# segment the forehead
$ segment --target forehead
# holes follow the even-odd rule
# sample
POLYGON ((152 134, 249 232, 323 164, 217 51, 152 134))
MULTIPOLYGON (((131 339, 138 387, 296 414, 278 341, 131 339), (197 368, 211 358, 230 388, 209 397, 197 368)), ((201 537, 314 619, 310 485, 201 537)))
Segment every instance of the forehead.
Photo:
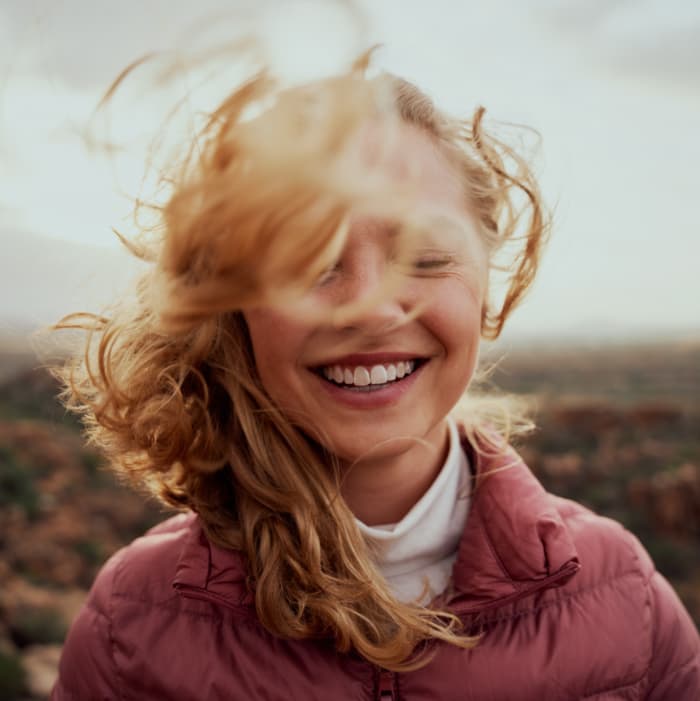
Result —
POLYGON ((367 122, 361 129, 355 145, 356 155, 367 168, 376 169, 398 185, 409 187, 419 202, 435 206, 466 210, 467 197, 457 170, 437 145, 435 138, 424 130, 404 122, 384 119, 367 122))
POLYGON ((379 200, 374 203, 378 210, 356 210, 350 218, 351 234, 380 234, 389 241, 395 238, 407 223, 418 236, 413 242, 454 248, 467 243, 466 238, 478 238, 475 217, 469 205, 463 182, 455 166, 437 145, 435 138, 424 130, 404 122, 393 123, 385 121, 373 120, 364 124, 353 146, 353 157, 359 161, 363 169, 373 175, 380 173, 390 184, 387 192, 381 192, 379 200), (398 207, 394 207, 391 199, 393 186, 398 186, 409 197, 398 200, 398 207))

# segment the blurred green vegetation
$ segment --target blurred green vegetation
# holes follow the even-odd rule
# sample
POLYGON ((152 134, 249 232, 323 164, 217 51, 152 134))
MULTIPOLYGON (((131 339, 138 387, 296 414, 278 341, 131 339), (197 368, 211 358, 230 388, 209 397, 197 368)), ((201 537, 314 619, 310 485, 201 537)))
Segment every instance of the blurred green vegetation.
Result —
POLYGON ((52 608, 37 608, 23 607, 14 615, 12 625, 12 635, 16 643, 20 648, 28 645, 62 643, 67 632, 67 627, 65 618, 61 612, 52 608))
POLYGON ((108 553, 105 553, 103 546, 97 541, 85 539, 76 542, 73 546, 75 550, 84 561, 93 566, 97 566, 106 560, 108 553))
MULTIPOLYGON (((68 410, 56 399, 61 387, 47 369, 37 364, 23 363, 17 375, 10 377, 0 384, 0 419, 5 421, 34 420, 65 426, 73 430, 80 430, 80 420, 68 410)), ((2 354, 0 354, 0 367, 3 362, 2 354)))
POLYGON ((26 676, 22 666, 20 657, 16 654, 7 652, 0 650, 0 698, 4 701, 20 701, 25 695, 27 691, 26 684, 26 676))
POLYGON ((35 477, 29 467, 20 460, 10 448, 0 444, 0 509, 6 508, 13 505, 19 506, 30 520, 35 519, 39 512, 39 494, 35 485, 35 477))

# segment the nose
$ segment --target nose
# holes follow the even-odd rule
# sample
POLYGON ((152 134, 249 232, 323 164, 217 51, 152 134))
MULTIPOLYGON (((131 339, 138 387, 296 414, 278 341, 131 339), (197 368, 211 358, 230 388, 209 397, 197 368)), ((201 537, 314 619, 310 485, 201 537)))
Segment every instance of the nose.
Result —
POLYGON ((333 316, 333 324, 336 328, 359 330, 371 335, 382 335, 400 326, 409 319, 409 313, 412 306, 409 293, 404 280, 391 271, 385 252, 376 250, 362 250, 344 260, 338 275, 334 299, 336 310, 333 316))

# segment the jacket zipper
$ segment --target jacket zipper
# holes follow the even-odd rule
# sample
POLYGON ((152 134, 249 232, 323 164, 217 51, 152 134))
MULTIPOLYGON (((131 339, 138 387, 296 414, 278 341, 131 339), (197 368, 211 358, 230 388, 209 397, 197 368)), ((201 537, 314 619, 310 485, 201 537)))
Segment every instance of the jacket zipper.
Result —
POLYGON ((377 701, 398 701, 398 696, 396 690, 396 682, 395 673, 389 670, 379 669, 379 676, 377 686, 377 693, 376 697, 377 701))

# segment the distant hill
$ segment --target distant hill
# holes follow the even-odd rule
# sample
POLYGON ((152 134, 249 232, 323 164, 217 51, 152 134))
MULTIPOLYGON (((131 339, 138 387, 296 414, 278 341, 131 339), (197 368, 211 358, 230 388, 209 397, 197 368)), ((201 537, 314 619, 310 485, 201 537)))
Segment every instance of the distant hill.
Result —
POLYGON ((87 245, 43 237, 24 231, 0 231, 3 252, 0 261, 0 334, 25 329, 33 329, 53 322, 65 314, 80 310, 97 311, 122 291, 138 270, 138 262, 122 249, 87 245))
POLYGON ((30 330, 17 327, 10 329, 0 327, 0 384, 17 375, 22 371, 33 366, 38 362, 36 356, 32 351, 28 335, 30 330))
POLYGON ((493 347, 481 355, 485 365, 491 363, 495 366, 490 375, 491 383, 499 389, 520 394, 536 394, 548 401, 569 401, 583 398, 624 405, 648 401, 667 401, 696 410, 700 409, 700 339, 689 338, 663 342, 612 343, 601 340, 586 344, 567 341, 560 343, 514 343, 507 347, 493 347))

